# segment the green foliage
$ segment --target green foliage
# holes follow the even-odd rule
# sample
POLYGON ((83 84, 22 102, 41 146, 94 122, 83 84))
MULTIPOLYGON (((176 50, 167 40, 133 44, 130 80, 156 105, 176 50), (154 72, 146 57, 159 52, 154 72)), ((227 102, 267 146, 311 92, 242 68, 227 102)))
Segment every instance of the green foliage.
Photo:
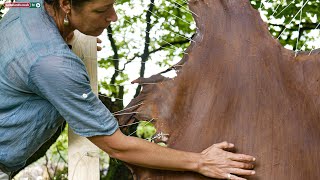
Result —
POLYGON ((49 162, 52 162, 50 163, 55 164, 54 170, 50 175, 51 178, 52 176, 54 180, 67 180, 68 178, 68 126, 67 124, 64 130, 60 135, 56 142, 56 143, 53 144, 47 152, 45 156, 50 157, 49 162))
POLYGON ((154 125, 151 122, 147 121, 140 121, 138 126, 137 128, 136 135, 140 138, 146 139, 151 141, 152 136, 156 133, 156 129, 154 125))
MULTIPOLYGON (((128 74, 127 74, 123 72, 119 72, 119 74, 117 78, 115 79, 114 83, 110 84, 107 81, 103 81, 99 83, 99 87, 101 88, 101 87, 107 90, 108 94, 106 94, 110 97, 121 98, 123 97, 119 97, 120 86, 113 85, 116 84, 123 84, 123 83, 128 81, 129 79, 128 74)), ((105 59, 102 58, 98 63, 99 63, 99 67, 107 69, 111 71, 114 69, 113 61, 111 58, 105 59)), ((111 79, 111 77, 105 77, 105 79, 111 79)), ((125 94, 128 91, 124 91, 125 94)))
POLYGON ((55 144, 50 147, 50 152, 51 150, 52 155, 57 156, 59 156, 65 160, 67 160, 67 156, 68 140, 68 126, 67 124, 65 130, 61 133, 55 144))
POLYGON ((111 159, 110 162, 110 167, 109 171, 107 171, 101 172, 101 176, 100 179, 103 180, 133 180, 133 178, 131 174, 129 169, 127 168, 126 167, 123 162, 115 159, 111 159))
MULTIPOLYGON (((116 71, 120 72, 115 82, 111 83, 112 77, 107 77, 105 82, 100 82, 100 88, 103 88, 110 92, 107 94, 116 98, 121 98, 117 92, 120 87, 107 84, 120 84, 129 80, 128 76, 125 76, 126 72, 126 63, 132 64, 136 67, 136 72, 130 72, 130 74, 134 73, 138 74, 144 73, 141 67, 147 62, 158 65, 165 69, 174 64, 183 57, 183 52, 191 43, 184 37, 191 38, 195 31, 195 23, 193 22, 193 18, 186 8, 186 4, 173 1, 157 1, 152 4, 150 4, 150 1, 134 0, 135 1, 117 1, 117 5, 116 7, 119 18, 118 22, 112 25, 113 35, 117 49, 117 59, 115 60, 115 57, 106 57, 99 61, 99 67, 109 69, 115 67, 115 61, 119 62, 119 67, 116 71), (147 35, 150 35, 150 43, 146 42, 147 35), (149 9, 151 5, 155 6, 150 13, 149 9), (141 12, 136 10, 141 8, 141 12), (148 19, 148 14, 152 16, 148 19), (181 5, 185 8, 180 8, 181 5), (141 62, 142 60, 146 62, 141 62)), ((127 90, 131 87, 125 87, 125 93, 127 90)))
POLYGON ((65 166, 61 169, 57 170, 55 176, 54 175, 53 180, 68 180, 68 168, 69 167, 65 166))
POLYGON ((315 36, 311 36, 312 32, 317 26, 319 22, 318 18, 320 15, 320 11, 319 0, 311 0, 307 2, 307 0, 282 0, 278 1, 270 1, 270 3, 265 3, 261 8, 261 1, 251 1, 251 3, 255 8, 260 10, 262 14, 266 16, 268 20, 270 33, 277 39, 281 33, 282 34, 279 39, 280 43, 284 46, 289 47, 295 50, 309 50, 317 48, 309 43, 315 40, 315 36), (302 11, 300 11, 302 6, 304 7, 302 11))
POLYGON ((4 13, 2 12, 4 9, 4 5, 1 5, 0 3, 0 20, 1 20, 4 13))

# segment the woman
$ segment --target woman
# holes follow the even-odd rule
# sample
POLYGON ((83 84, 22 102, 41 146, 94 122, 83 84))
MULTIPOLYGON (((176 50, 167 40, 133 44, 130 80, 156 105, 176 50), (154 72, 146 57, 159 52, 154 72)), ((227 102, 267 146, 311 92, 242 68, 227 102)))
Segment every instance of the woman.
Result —
POLYGON ((234 145, 226 142, 215 144, 200 153, 184 152, 162 147, 138 138, 123 135, 119 129, 117 121, 93 93, 90 86, 87 73, 81 60, 71 51, 66 43, 69 35, 76 29, 87 35, 98 36, 112 22, 118 20, 114 7, 114 0, 49 0, 45 0, 40 9, 27 8, 11 9, 0 22, 1 35, 0 40, 0 94, 0 168, 2 172, 0 177, 10 173, 24 166, 27 159, 45 142, 54 134, 63 121, 61 116, 68 122, 70 127, 76 134, 86 137, 112 157, 134 164, 151 168, 184 171, 193 171, 212 178, 244 180, 237 175, 251 175, 255 173, 251 162, 255 160, 252 156, 230 153, 222 149, 234 148, 234 145))

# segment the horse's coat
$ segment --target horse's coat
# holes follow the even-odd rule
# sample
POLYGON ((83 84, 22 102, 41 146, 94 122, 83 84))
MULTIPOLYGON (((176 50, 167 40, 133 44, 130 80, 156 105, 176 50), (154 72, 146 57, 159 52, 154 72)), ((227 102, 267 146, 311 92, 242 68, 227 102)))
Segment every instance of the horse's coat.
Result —
MULTIPOLYGON (((312 53, 309 57, 308 53, 299 53, 295 58, 295 52, 283 48, 269 33, 266 25, 261 19, 258 12, 252 8, 248 0, 192 0, 189 8, 198 15, 195 19, 199 29, 191 45, 186 52, 188 53, 180 63, 177 77, 170 80, 161 78, 160 74, 147 79, 140 80, 136 82, 156 82, 158 84, 144 85, 141 94, 130 103, 128 107, 144 102, 142 106, 129 111, 143 113, 132 116, 123 116, 119 124, 131 123, 134 119, 146 119, 157 118, 155 124, 159 132, 169 133, 168 147, 176 149, 195 152, 200 152, 210 145, 226 140, 235 144, 238 152, 252 155, 257 158, 256 169, 256 175, 247 178, 253 180, 308 180, 320 178, 320 71, 320 54, 312 53)), ((187 172, 174 172, 144 169, 132 166, 137 179, 170 179, 193 180, 206 178, 195 173, 187 172)))

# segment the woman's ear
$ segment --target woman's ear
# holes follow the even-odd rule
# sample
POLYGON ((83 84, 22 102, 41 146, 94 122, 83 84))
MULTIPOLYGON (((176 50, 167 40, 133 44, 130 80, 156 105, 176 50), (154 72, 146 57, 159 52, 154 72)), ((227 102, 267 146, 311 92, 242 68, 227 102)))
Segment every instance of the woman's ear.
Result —
POLYGON ((66 13, 70 13, 71 9, 71 2, 68 0, 59 0, 59 3, 62 10, 66 13))

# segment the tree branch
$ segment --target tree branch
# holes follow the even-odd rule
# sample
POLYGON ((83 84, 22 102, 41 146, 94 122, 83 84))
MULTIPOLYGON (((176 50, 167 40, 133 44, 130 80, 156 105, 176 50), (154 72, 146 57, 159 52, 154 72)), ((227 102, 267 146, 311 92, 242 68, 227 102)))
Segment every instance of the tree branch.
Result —
POLYGON ((150 50, 150 54, 160 51, 167 47, 174 45, 182 45, 186 43, 189 43, 190 41, 186 39, 187 40, 176 41, 167 43, 162 45, 158 48, 151 51, 150 50))
MULTIPOLYGON (((300 29, 304 30, 302 31, 309 30, 320 29, 320 26, 318 26, 318 23, 301 23, 302 27, 300 29)), ((287 28, 287 30, 292 31, 297 31, 299 29, 299 25, 296 25, 291 28, 287 28)), ((277 24, 269 23, 269 25, 276 26, 283 28, 284 27, 285 29, 285 25, 281 24, 277 24)))
POLYGON ((68 163, 63 157, 58 147, 56 147, 56 149, 60 157, 64 162, 64 163, 68 164, 68 163))
MULTIPOLYGON (((150 55, 157 52, 162 50, 167 47, 174 45, 181 45, 191 42, 188 40, 183 40, 179 41, 175 41, 171 42, 161 45, 160 46, 160 47, 149 52, 149 56, 150 55)), ((135 54, 135 56, 130 59, 124 64, 124 68, 119 71, 124 71, 127 64, 131 63, 135 58, 138 58, 143 56, 140 54, 135 54)))
MULTIPOLYGON (((111 26, 110 25, 107 29, 109 41, 110 41, 113 52, 114 52, 113 59, 118 60, 119 58, 118 49, 116 45, 115 41, 113 37, 113 31, 111 26)), ((123 106, 123 99, 122 101, 124 94, 124 88, 123 86, 119 86, 119 90, 118 93, 114 92, 113 91, 111 96, 116 97, 117 99, 115 103, 119 105, 123 106)), ((116 80, 116 79, 119 75, 119 61, 112 61, 115 69, 115 71, 110 81, 110 84, 115 84, 116 80)))
MULTIPOLYGON (((145 43, 144 52, 141 57, 142 58, 140 72, 140 77, 144 77, 145 69, 145 63, 148 59, 150 54, 149 52, 150 36, 150 31, 152 27, 151 26, 151 17, 154 6, 154 0, 151 0, 149 6, 148 12, 146 14, 146 20, 147 25, 146 30, 145 43)), ((134 97, 138 96, 141 90, 141 85, 139 85, 136 90, 134 97)))

